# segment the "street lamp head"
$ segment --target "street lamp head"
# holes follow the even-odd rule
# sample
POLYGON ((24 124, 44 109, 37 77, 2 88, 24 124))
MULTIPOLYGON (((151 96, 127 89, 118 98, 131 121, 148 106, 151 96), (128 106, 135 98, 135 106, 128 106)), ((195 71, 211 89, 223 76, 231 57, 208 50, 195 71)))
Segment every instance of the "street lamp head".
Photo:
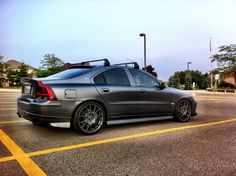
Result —
POLYGON ((187 62, 187 70, 189 70, 189 65, 193 62, 187 62))
POLYGON ((147 35, 143 33, 140 33, 139 36, 142 37, 143 37, 147 35))

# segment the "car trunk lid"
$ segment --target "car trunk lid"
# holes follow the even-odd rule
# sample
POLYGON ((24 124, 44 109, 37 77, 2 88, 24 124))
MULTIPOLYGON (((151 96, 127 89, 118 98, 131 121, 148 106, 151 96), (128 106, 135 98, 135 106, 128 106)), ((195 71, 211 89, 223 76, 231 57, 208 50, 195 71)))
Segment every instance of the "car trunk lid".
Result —
POLYGON ((42 80, 38 79, 27 78, 23 78, 21 79, 22 87, 22 97, 26 98, 37 99, 51 100, 51 101, 56 99, 55 95, 53 91, 50 86, 46 85, 43 84, 42 80))

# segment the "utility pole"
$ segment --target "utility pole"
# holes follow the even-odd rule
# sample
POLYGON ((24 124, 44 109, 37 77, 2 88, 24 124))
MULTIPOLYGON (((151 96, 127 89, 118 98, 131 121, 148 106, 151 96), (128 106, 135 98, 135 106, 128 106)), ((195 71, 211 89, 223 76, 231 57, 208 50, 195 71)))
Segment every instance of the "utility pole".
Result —
MULTIPOLYGON (((211 62, 211 89, 213 89, 213 80, 212 67, 212 60, 211 62)), ((211 40, 212 38, 210 36, 210 47, 209 45, 210 49, 209 52, 210 50, 210 58, 211 56, 211 40)))

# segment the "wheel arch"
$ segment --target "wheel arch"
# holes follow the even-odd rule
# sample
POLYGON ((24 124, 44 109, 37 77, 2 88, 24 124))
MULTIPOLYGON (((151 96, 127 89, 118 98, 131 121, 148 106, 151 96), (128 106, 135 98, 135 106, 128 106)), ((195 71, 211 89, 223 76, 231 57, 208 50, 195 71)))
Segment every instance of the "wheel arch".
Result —
POLYGON ((189 101, 191 105, 192 108, 193 106, 191 99, 187 97, 181 97, 176 101, 174 102, 174 106, 171 107, 171 112, 174 113, 177 105, 178 105, 179 102, 185 99, 189 101))
POLYGON ((178 99, 175 104, 177 105, 180 101, 184 100, 188 100, 190 103, 192 107, 192 102, 190 98, 188 97, 182 97, 178 99))
POLYGON ((72 115, 70 123, 73 121, 74 117, 75 114, 78 108, 82 105, 89 102, 95 102, 102 106, 105 112, 105 124, 107 122, 107 118, 109 113, 108 114, 108 109, 106 105, 101 101, 94 99, 90 99, 92 100, 87 100, 80 103, 75 107, 73 112, 72 115))
POLYGON ((173 113, 174 120, 177 121, 181 122, 185 122, 189 120, 191 116, 193 111, 193 104, 190 98, 186 97, 180 97, 182 98, 178 99, 178 101, 176 101, 173 113), (190 103, 191 109, 191 114, 189 118, 188 119, 188 120, 184 121, 180 121, 179 119, 175 117, 176 111, 178 107, 178 105, 179 105, 181 101, 186 101, 186 100, 190 103))
POLYGON ((192 108, 193 108, 193 104, 190 98, 188 97, 182 97, 178 99, 175 104, 174 111, 176 107, 176 106, 180 101, 184 100, 188 100, 190 103, 192 108))

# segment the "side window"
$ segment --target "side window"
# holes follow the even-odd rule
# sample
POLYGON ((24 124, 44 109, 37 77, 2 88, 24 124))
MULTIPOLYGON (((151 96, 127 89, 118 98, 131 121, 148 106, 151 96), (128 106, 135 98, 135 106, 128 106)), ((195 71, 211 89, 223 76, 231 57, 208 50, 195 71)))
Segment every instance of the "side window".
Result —
POLYGON ((146 87, 155 87, 155 86, 159 87, 160 85, 158 81, 152 77, 140 71, 134 70, 129 70, 137 86, 146 87))
POLYGON ((103 85, 107 84, 106 83, 103 73, 102 73, 98 75, 94 78, 95 85, 96 84, 103 85))
POLYGON ((130 86, 130 83, 127 76, 125 72, 122 68, 113 68, 115 69, 111 69, 104 72, 98 75, 94 78, 94 82, 97 84, 100 84, 105 85, 103 84, 109 85, 113 85, 126 86, 130 86))

